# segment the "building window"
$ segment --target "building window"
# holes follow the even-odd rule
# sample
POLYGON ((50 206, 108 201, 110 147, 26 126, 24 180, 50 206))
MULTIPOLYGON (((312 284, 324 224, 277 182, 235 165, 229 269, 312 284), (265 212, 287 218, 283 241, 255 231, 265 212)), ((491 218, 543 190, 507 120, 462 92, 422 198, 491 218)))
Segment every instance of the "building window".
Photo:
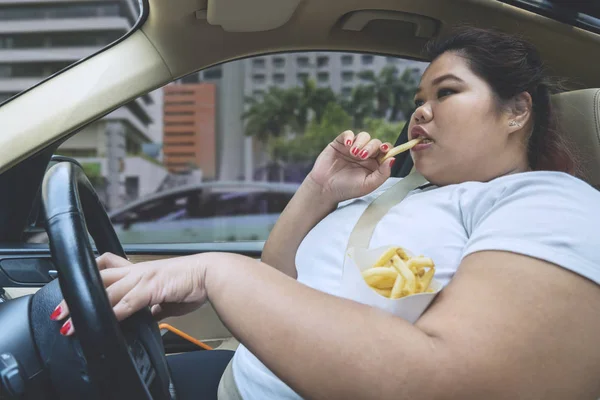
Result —
POLYGON ((283 68, 285 65, 285 58, 281 57, 277 57, 273 58, 273 66, 276 68, 283 68))
POLYGON ((194 101, 166 101, 165 104, 167 106, 172 106, 189 105, 194 105, 194 101))
POLYGON ((182 131, 184 132, 165 132, 166 136, 172 137, 179 136, 194 136, 194 132, 186 131, 182 131))
POLYGON ((166 147, 164 148, 169 147, 194 146, 194 142, 177 142, 173 143, 164 143, 164 145, 162 146, 166 147))
POLYGON ((354 56, 352 55, 344 55, 341 57, 341 61, 342 65, 347 66, 352 65, 354 60, 354 56))
POLYGON ((327 72, 319 72, 317 75, 318 82, 324 83, 329 81, 329 73, 327 72))
POLYGON ((258 97, 264 95, 264 90, 256 89, 257 90, 253 90, 252 94, 254 95, 252 96, 258 97))
POLYGON ((317 59, 317 66, 320 68, 325 67, 329 65, 329 57, 327 56, 319 56, 317 59))
POLYGON ((254 74, 252 77, 252 79, 253 83, 258 84, 264 84, 266 81, 266 76, 263 74, 254 74))
POLYGON ((298 73, 297 76, 298 81, 303 82, 308 80, 309 78, 309 74, 307 73, 298 73))
POLYGON ((345 71, 343 72, 342 73, 342 80, 345 82, 349 82, 353 80, 354 78, 354 72, 349 71, 345 71))
POLYGON ((341 92, 343 97, 350 97, 353 89, 350 87, 344 87, 341 92))
POLYGON ((396 64, 398 61, 399 60, 395 57, 388 57, 390 56, 386 57, 386 62, 389 64, 396 64))
POLYGON ((297 65, 300 67, 309 67, 310 63, 309 62, 309 58, 306 56, 300 56, 298 57, 297 58, 297 65))
POLYGON ((195 153, 191 152, 170 152, 166 154, 170 157, 192 157, 196 155, 195 153))
POLYGON ((164 114, 167 116, 189 116, 194 115, 194 112, 192 111, 169 111, 164 114))
POLYGON ((254 58, 256 59, 252 59, 252 63, 253 67, 258 68, 264 68, 265 66, 265 59, 263 58, 254 58))
POLYGON ((273 75, 273 82, 276 84, 281 84, 285 83, 285 75, 282 73, 277 73, 273 75))
POLYGON ((220 79, 222 76, 222 69, 219 65, 218 67, 213 67, 203 71, 203 79, 208 80, 213 80, 220 79))
POLYGON ((365 65, 369 65, 373 64, 374 58, 374 56, 370 55, 363 55, 361 56, 362 64, 365 65))
POLYGON ((165 121, 164 124, 166 126, 190 126, 194 125, 194 122, 192 121, 165 121))

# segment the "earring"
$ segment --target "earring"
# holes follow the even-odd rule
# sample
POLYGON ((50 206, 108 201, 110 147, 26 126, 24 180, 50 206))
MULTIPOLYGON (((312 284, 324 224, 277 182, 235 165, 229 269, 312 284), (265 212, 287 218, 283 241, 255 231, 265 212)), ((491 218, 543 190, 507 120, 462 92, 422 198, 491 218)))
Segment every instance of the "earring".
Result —
POLYGON ((519 124, 515 121, 514 120, 509 122, 509 126, 513 127, 515 126, 519 126, 519 124))

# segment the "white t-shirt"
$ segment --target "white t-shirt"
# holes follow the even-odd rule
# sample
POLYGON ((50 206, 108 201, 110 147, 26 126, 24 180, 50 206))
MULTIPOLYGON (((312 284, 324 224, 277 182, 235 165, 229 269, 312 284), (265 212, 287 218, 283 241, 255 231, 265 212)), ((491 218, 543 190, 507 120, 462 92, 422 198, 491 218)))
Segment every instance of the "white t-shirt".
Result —
MULTIPOLYGON (((485 250, 502 250, 525 255, 551 262, 600 284, 600 193, 584 182, 566 174, 554 172, 527 172, 500 177, 487 183, 469 182, 437 188, 416 189, 387 213, 376 227, 370 244, 371 248, 389 245, 397 245, 432 258, 436 266, 435 278, 445 285, 449 282, 464 257, 475 252, 485 250)), ((339 295, 344 261, 344 254, 351 231, 366 207, 383 191, 398 182, 400 178, 391 178, 375 192, 361 198, 340 203, 339 207, 311 230, 299 247, 296 258, 298 281, 318 290, 334 295, 339 295)), ((240 346, 233 359, 233 372, 235 381, 244 400, 285 399, 301 399, 298 395, 281 381, 244 347, 240 346)))

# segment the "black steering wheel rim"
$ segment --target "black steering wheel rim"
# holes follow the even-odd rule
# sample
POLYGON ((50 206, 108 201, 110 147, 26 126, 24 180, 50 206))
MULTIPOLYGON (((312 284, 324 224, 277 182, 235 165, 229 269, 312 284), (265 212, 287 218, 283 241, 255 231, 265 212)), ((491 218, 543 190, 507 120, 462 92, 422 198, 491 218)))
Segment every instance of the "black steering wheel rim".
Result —
MULTIPOLYGON (((60 290, 69 307, 78 340, 88 368, 87 372, 92 384, 105 398, 118 399, 152 399, 151 393, 134 360, 127 341, 113 312, 98 270, 88 233, 93 237, 99 253, 110 252, 126 257, 108 216, 91 184, 80 167, 70 162, 60 162, 47 171, 43 182, 42 195, 46 216, 51 253, 59 274, 60 290)), ((138 324, 155 324, 148 308, 136 313, 132 318, 138 324)), ((162 356, 163 366, 154 366, 164 375, 166 361, 163 350, 162 356)), ((167 390, 161 390, 159 396, 166 399, 170 397, 167 384, 167 390)), ((156 364, 156 346, 153 346, 154 358, 150 357, 156 364)), ((152 326, 153 331, 159 334, 157 326, 152 326)))

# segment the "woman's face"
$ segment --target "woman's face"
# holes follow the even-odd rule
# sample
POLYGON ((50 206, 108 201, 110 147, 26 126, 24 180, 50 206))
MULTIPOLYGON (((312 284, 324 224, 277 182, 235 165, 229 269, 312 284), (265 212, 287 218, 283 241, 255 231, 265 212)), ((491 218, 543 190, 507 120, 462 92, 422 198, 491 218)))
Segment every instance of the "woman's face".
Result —
POLYGON ((471 181, 487 181, 526 166, 526 153, 521 141, 516 141, 509 124, 510 116, 498 108, 490 86, 471 71, 465 59, 453 52, 447 52, 438 57, 425 71, 415 98, 416 110, 409 121, 409 139, 424 135, 428 139, 411 149, 411 154, 417 170, 431 182, 440 185, 445 185, 471 181))

